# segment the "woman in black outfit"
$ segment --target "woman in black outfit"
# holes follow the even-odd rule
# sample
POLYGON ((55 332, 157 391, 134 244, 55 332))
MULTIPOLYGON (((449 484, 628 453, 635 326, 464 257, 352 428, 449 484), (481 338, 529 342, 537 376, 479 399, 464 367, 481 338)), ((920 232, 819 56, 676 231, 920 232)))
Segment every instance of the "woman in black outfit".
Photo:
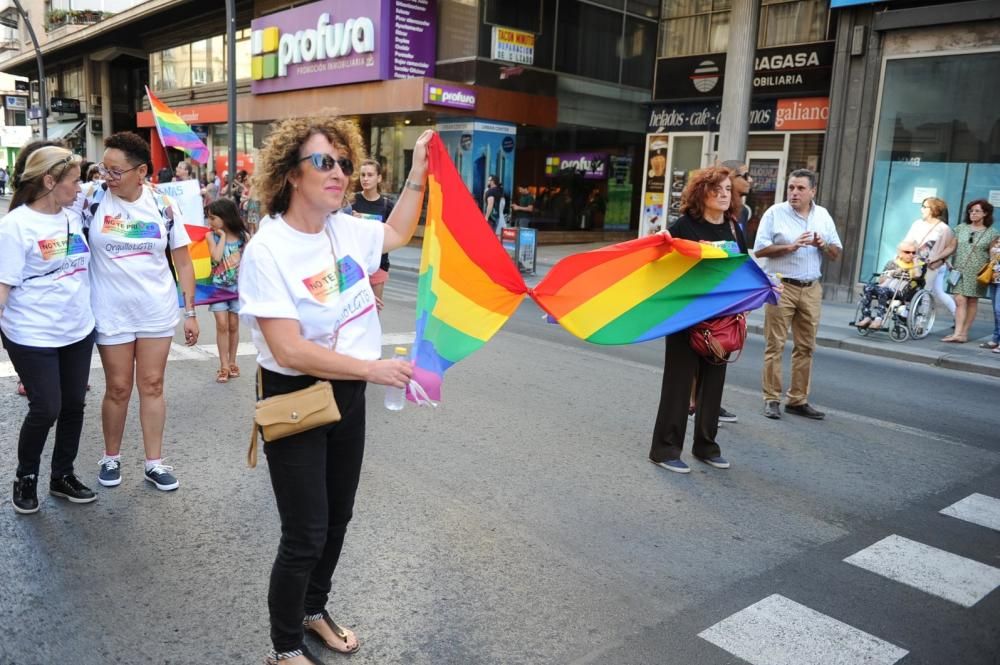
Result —
MULTIPOLYGON (((690 467, 680 459, 686 431, 690 387, 696 379, 696 406, 692 452, 695 458, 717 469, 727 469, 731 464, 722 456, 716 437, 727 364, 714 364, 694 352, 690 346, 688 329, 666 336, 665 364, 660 401, 649 458, 652 462, 668 470, 679 473, 690 473, 690 467)), ((687 183, 682 195, 681 209, 682 215, 669 229, 671 236, 730 248, 737 247, 741 253, 747 253, 746 240, 729 211, 732 198, 730 169, 716 165, 696 172, 687 183)))

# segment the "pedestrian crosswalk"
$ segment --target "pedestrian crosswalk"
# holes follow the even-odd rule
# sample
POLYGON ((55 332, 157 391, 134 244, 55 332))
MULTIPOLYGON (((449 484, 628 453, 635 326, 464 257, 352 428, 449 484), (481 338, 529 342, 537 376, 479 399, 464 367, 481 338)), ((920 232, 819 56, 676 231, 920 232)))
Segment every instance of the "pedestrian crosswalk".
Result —
MULTIPOLYGON (((699 633, 699 637, 753 665, 862 665, 892 665, 905 657, 909 651, 850 623, 853 617, 835 617, 824 614, 779 594, 772 594, 722 620, 699 633)), ((900 583, 970 609, 1000 587, 1000 569, 896 534, 892 534, 845 558, 843 562, 896 583, 900 583)), ((973 494, 938 512, 987 528, 1000 530, 1000 499, 980 494, 973 494)))

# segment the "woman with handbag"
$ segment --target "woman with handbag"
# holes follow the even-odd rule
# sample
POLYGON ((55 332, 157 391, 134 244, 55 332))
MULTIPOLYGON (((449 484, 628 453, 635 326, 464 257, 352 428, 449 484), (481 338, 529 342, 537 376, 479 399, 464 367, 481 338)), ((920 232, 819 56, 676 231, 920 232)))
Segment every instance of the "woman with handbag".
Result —
MULTIPOLYGON (((727 469, 731 464, 723 457, 716 439, 727 363, 720 363, 698 353, 692 348, 690 332, 685 330, 667 336, 660 402, 649 457, 652 462, 668 470, 679 473, 690 473, 690 467, 680 459, 687 426, 690 385, 696 380, 695 420, 692 453, 695 458, 717 469, 727 469)), ((682 215, 668 230, 672 237, 713 244, 733 253, 748 253, 745 237, 728 213, 732 199, 731 171, 725 167, 715 166, 695 172, 683 190, 680 208, 682 215)))
POLYGON ((946 291, 946 279, 949 271, 947 261, 955 253, 957 241, 954 233, 947 223, 948 211, 947 204, 942 199, 935 197, 927 197, 921 203, 921 218, 913 222, 902 242, 912 242, 917 244, 917 258, 922 260, 927 267, 925 282, 932 291, 935 303, 944 305, 954 317, 956 308, 955 299, 946 291))
MULTIPOLYGON (((349 189, 354 168, 364 157, 361 136, 354 122, 334 117, 292 118, 276 123, 259 154, 253 188, 270 220, 250 241, 243 256, 239 280, 241 313, 259 353, 258 396, 295 399, 293 394, 331 386, 340 420, 278 438, 265 433, 264 450, 283 532, 271 573, 268 599, 273 649, 265 662, 274 665, 305 665, 318 662, 303 644, 303 629, 314 632, 327 649, 350 654, 360 647, 354 632, 337 626, 325 609, 359 481, 365 440, 365 389, 368 382, 405 388, 413 371, 406 360, 381 360, 381 328, 369 276, 379 269, 381 255, 409 242, 420 214, 427 171, 426 145, 433 133, 427 130, 416 141, 410 173, 387 224, 376 224, 339 212, 349 189)), ((321 406, 314 393, 307 395, 312 404, 321 406)))
POLYGON ((989 248, 994 238, 1000 234, 993 226, 993 206, 985 200, 979 199, 967 204, 963 221, 956 230, 958 244, 954 259, 954 268, 961 276, 952 286, 950 290, 956 301, 956 325, 954 333, 943 338, 942 342, 963 343, 968 342, 968 333, 977 311, 978 299, 986 297, 987 286, 979 283, 977 277, 989 259, 989 248))
POLYGON ((980 348, 992 349, 994 353, 1000 354, 1000 234, 991 241, 989 252, 989 263, 983 270, 988 274, 979 276, 982 282, 984 277, 988 278, 989 287, 994 316, 994 330, 990 341, 982 343, 980 348))

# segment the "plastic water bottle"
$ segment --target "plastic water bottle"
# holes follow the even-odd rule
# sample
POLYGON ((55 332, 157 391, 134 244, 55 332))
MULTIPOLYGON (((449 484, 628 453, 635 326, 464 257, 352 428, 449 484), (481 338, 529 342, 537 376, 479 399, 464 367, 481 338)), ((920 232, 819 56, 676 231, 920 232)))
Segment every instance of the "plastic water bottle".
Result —
MULTIPOLYGON (((398 411, 403 409, 405 404, 406 399, 405 395, 406 389, 393 386, 385 386, 384 404, 385 408, 392 411, 398 411)), ((406 360, 408 353, 406 347, 399 346, 394 348, 394 354, 393 358, 399 360, 406 360)))

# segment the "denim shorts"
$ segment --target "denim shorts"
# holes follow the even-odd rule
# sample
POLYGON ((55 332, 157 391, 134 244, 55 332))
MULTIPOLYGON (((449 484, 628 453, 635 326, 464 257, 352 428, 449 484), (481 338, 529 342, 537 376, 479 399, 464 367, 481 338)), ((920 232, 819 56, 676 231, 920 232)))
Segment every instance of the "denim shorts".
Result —
POLYGON ((224 312, 228 311, 234 313, 239 313, 239 299, 237 298, 231 300, 212 303, 209 306, 209 312, 224 312))

